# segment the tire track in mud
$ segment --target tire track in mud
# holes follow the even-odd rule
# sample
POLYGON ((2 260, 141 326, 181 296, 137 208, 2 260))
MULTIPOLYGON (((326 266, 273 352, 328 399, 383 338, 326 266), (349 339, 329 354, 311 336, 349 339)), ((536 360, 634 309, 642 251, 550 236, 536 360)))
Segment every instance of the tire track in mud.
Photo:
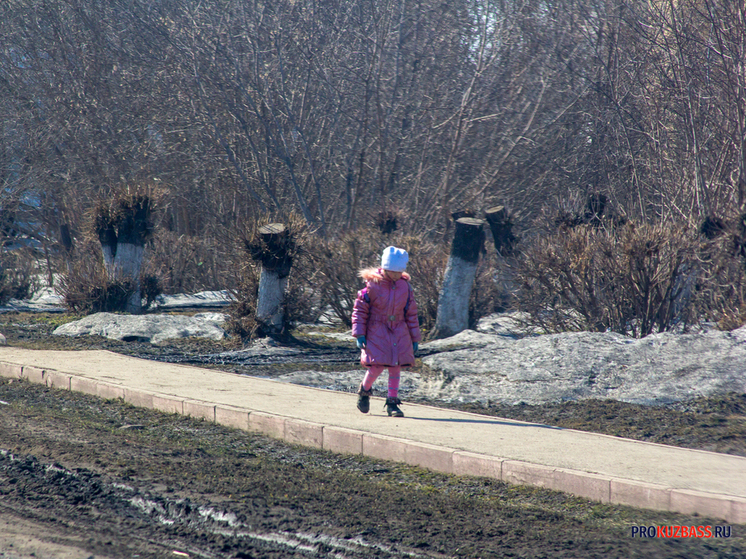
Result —
POLYGON ((222 539, 221 548, 233 550, 236 558, 251 557, 248 552, 275 553, 280 557, 347 558, 352 559, 374 556, 384 559, 435 557, 366 540, 360 536, 344 539, 320 533, 281 531, 257 531, 241 519, 242 513, 210 504, 198 504, 188 499, 176 499, 135 487, 129 483, 106 480, 103 476, 82 468, 71 470, 56 463, 44 463, 32 456, 19 456, 0 448, 0 508, 19 517, 65 525, 79 532, 83 524, 104 537, 106 546, 123 545, 119 540, 115 543, 108 539, 116 537, 116 530, 127 527, 127 548, 132 546, 132 540, 139 540, 139 546, 157 554, 169 551, 174 557, 185 556, 211 559, 224 556, 216 554, 212 545, 203 547, 195 543, 209 535, 217 536, 222 539))

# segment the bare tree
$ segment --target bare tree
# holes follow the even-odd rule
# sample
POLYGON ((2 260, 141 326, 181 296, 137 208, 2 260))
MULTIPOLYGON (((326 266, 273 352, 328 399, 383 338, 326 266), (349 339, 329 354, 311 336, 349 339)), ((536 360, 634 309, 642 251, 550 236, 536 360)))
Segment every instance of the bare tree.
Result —
POLYGON ((124 183, 156 176, 171 187, 161 224, 178 235, 214 237, 241 221, 298 212, 323 237, 355 229, 383 210, 401 210, 407 231, 446 239, 452 211, 507 205, 515 212, 516 225, 528 225, 548 201, 558 204, 572 195, 602 192, 626 213, 648 220, 733 211, 746 197, 746 98, 743 67, 743 2, 684 1, 564 0, 548 4, 471 0, 438 3, 428 0, 223 1, 151 0, 15 0, 0 4, 0 100, 3 184, 34 213, 40 237, 62 241, 62 231, 80 232, 82 217, 98 195, 124 183))
POLYGON ((720 173, 736 189, 738 210, 743 211, 746 200, 746 6, 743 1, 714 2, 707 0, 698 7, 702 12, 702 18, 708 27, 706 58, 712 61, 712 79, 718 83, 722 101, 715 108, 718 112, 723 124, 726 128, 724 132, 726 144, 723 155, 724 164, 728 153, 732 153, 736 164, 736 169, 729 168, 727 164, 722 165, 720 173))

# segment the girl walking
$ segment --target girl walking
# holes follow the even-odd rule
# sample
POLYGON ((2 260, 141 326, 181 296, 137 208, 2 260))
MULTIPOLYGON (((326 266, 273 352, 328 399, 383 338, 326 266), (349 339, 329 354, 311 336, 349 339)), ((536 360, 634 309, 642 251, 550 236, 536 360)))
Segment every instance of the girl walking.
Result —
POLYGON ((363 269, 357 274, 366 281, 366 287, 359 292, 353 307, 352 320, 352 334, 357 340, 357 346, 362 350, 360 363, 368 369, 359 389, 357 407, 363 413, 368 413, 373 384, 386 367, 388 370, 388 393, 385 406, 389 416, 403 417, 403 413, 398 407, 401 403, 398 397, 401 367, 411 367, 415 361, 414 354, 421 339, 416 303, 413 290, 409 282, 410 276, 405 272, 409 257, 405 250, 391 246, 383 251, 380 267, 363 269))

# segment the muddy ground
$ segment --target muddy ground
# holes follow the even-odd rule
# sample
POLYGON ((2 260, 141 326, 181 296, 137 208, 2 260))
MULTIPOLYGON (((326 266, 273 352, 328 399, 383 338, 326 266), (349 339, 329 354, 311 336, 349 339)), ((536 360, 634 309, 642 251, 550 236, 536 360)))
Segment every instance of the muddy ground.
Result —
MULTIPOLYGON (((497 481, 446 476, 402 465, 290 446, 272 439, 200 421, 16 381, 0 380, 0 558, 179 557, 231 558, 276 557, 552 557, 648 557, 715 558, 746 557, 746 526, 732 526, 731 538, 642 540, 631 536, 633 525, 725 525, 722 521, 598 504, 555 492, 507 485, 497 481)), ((743 455, 746 436, 746 399, 734 395, 666 408, 647 408, 611 402, 582 402, 553 406, 492 407, 473 411, 743 455)), ((48 335, 63 318, 58 315, 0 315, 0 329, 10 345, 55 349, 108 349, 136 356, 192 363, 226 349, 233 343, 180 342, 154 347, 149 344, 115 342, 99 338, 59 338, 48 335)), ((234 365, 236 373, 279 374, 269 365, 234 365)), ((321 354, 344 355, 344 347, 317 348, 321 354)), ((340 367, 335 356, 323 366, 340 367)))

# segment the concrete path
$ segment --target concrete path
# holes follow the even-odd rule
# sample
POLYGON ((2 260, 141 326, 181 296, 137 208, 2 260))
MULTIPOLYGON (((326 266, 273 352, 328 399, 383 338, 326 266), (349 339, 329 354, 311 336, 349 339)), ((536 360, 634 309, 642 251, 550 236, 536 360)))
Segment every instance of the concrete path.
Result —
POLYGON ((746 458, 661 445, 414 404, 404 404, 405 418, 386 417, 382 399, 372 398, 370 414, 363 415, 356 410, 356 395, 307 387, 202 368, 161 363, 122 356, 108 351, 35 351, 0 346, 0 375, 110 398, 121 398, 134 405, 199 417, 238 428, 261 432, 296 444, 408 463, 447 473, 491 477, 512 483, 545 487, 600 501, 707 516, 733 523, 746 523, 746 458))

